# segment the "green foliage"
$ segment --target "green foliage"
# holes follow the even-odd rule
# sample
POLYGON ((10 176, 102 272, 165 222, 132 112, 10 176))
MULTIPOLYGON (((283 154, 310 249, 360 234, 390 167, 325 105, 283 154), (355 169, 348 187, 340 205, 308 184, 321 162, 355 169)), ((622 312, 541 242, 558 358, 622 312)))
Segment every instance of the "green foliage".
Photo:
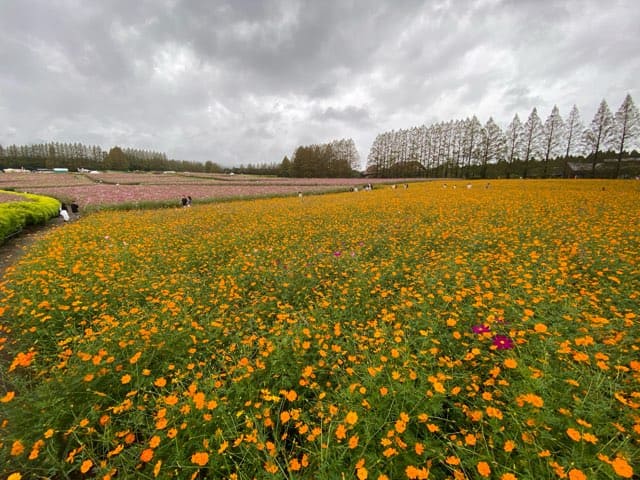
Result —
MULTIPOLYGON (((327 144, 318 145, 302 146, 297 148, 289 168, 290 172, 290 176, 301 178, 346 178, 353 177, 357 172, 354 171, 357 166, 358 160, 358 153, 352 139, 335 141, 327 144)), ((283 159, 283 169, 288 166, 283 159)))
POLYGON ((11 168, 34 170, 43 168, 48 169, 59 167, 68 168, 73 172, 79 169, 100 170, 107 169, 141 171, 163 171, 218 172, 222 170, 220 166, 210 161, 203 163, 194 161, 170 160, 164 153, 130 148, 113 147, 108 153, 98 146, 88 146, 77 143, 64 143, 54 142, 45 144, 19 145, 0 146, 0 169, 11 168))
POLYGON ((109 152, 104 161, 105 168, 113 170, 126 171, 129 167, 129 161, 124 153, 121 148, 117 147, 113 147, 109 152))
POLYGON ((48 220, 58 215, 59 213, 60 202, 53 198, 24 193, 16 193, 7 191, 3 191, 4 194, 13 195, 24 198, 24 201, 13 201, 0 203, 0 243, 2 243, 10 236, 18 232, 24 227, 28 225, 44 224, 48 220))

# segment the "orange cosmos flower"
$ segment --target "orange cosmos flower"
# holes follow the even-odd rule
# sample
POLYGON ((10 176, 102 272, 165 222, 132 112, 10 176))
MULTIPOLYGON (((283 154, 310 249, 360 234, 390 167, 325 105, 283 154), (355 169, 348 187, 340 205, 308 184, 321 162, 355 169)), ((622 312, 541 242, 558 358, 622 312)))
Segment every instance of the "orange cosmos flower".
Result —
POLYGON ((499 419, 503 419, 503 415, 501 411, 498 409, 494 407, 488 406, 485 410, 488 416, 491 417, 499 419))
POLYGON ((150 448, 146 448, 148 449, 143 450, 140 456, 140 460, 145 463, 150 462, 153 457, 154 453, 152 449, 150 448))
POLYGON ((575 469, 571 469, 568 473, 568 476, 569 480, 587 480, 586 476, 583 472, 579 470, 574 468, 575 469))
POLYGON ((479 474, 483 477, 487 477, 491 474, 491 469, 488 463, 484 461, 479 461, 476 467, 479 474))
POLYGON ((512 369, 516 368, 518 364, 516 360, 512 358, 506 358, 503 363, 506 368, 508 368, 512 369))
POLYGON ((388 458, 398 454, 398 452, 395 448, 391 447, 387 447, 383 452, 383 456, 388 458))
POLYGON ((222 442, 218 450, 218 454, 221 454, 227 449, 229 444, 226 440, 222 442))
POLYGON ((294 390, 290 390, 286 392, 285 393, 285 397, 288 401, 292 402, 296 400, 297 398, 297 394, 294 390))
POLYGON ((196 409, 200 410, 204 408, 205 406, 205 394, 202 392, 196 392, 198 393, 194 394, 193 399, 196 409))
POLYGON ((540 408, 544 405, 543 399, 537 395, 529 393, 530 394, 525 394, 518 396, 515 400, 518 406, 522 407, 526 403, 530 404, 535 407, 540 408))
POLYGON ((539 333, 543 333, 547 332, 547 327, 546 325, 541 323, 537 323, 534 327, 535 332, 539 333))
POLYGON ((293 471, 297 471, 301 469, 301 465, 298 459, 297 458, 293 458, 289 463, 289 469, 293 471))
POLYGON ((24 353, 21 352, 16 355, 10 366, 8 370, 10 372, 14 370, 19 366, 26 367, 30 366, 35 356, 36 352, 32 352, 24 353))
POLYGON ((209 456, 207 452, 195 452, 191 457, 191 462, 197 465, 201 466, 205 466, 209 461, 209 456))
POLYGON ((0 397, 0 402, 3 403, 7 403, 11 401, 15 396, 15 392, 13 391, 8 391, 1 399, 0 397))
POLYGON ((160 388, 166 386, 167 382, 165 378, 164 377, 160 377, 155 380, 154 385, 160 388))
POLYGON ((11 450, 11 455, 14 456, 18 456, 24 452, 24 447, 21 441, 17 440, 13 442, 11 450))
POLYGON ((634 474, 634 470, 624 458, 620 457, 616 457, 611 463, 612 466, 616 474, 624 478, 632 478, 634 474))
POLYGON ((572 428, 568 428, 566 431, 567 435, 573 440, 577 442, 578 441, 581 439, 581 435, 580 432, 572 428))
POLYGON ((92 460, 88 459, 84 461, 83 462, 80 469, 81 473, 86 473, 92 468, 93 464, 92 460))
POLYGON ((158 461, 155 465, 153 470, 153 474, 154 478, 157 478, 160 472, 160 471, 162 464, 162 460, 158 460, 158 461))
POLYGON ((465 444, 469 446, 472 446, 476 444, 477 440, 475 435, 470 433, 465 435, 465 444))
POLYGON ((425 468, 418 468, 411 465, 405 468, 405 473, 408 479, 413 480, 425 480, 429 478, 429 470, 425 468))
POLYGON ((129 361, 131 364, 135 364, 139 359, 141 356, 142 352, 141 351, 137 351, 129 360, 129 361))
POLYGON ((354 425, 358 420, 358 416, 356 412, 350 411, 348 413, 345 418, 345 422, 350 425, 354 425))
POLYGON ((356 469, 356 475, 358 479, 359 480, 366 480, 368 477, 368 470, 363 466, 356 469))

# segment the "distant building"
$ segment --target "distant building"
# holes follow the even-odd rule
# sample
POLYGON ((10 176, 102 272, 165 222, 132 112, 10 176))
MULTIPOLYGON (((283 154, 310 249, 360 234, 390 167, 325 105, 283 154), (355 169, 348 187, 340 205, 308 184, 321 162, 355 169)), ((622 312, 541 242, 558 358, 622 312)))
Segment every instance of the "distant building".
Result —
MULTIPOLYGON (((633 178, 640 174, 640 158, 636 157, 629 157, 621 159, 619 170, 616 159, 606 159, 597 163, 595 167, 595 174, 596 178, 612 178, 616 176, 617 171, 619 178, 633 178)), ((568 162, 567 167, 568 177, 573 178, 592 178, 593 174, 593 167, 591 162, 568 162)))

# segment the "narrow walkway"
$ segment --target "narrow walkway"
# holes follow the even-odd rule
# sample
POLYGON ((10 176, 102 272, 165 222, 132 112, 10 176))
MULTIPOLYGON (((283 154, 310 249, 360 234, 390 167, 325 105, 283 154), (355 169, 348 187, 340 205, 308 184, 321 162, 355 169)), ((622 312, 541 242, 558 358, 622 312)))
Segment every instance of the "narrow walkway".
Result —
POLYGON ((43 225, 31 225, 27 226, 19 233, 5 241, 0 247, 0 280, 4 280, 6 270, 15 263, 27 252, 29 247, 41 236, 46 232, 65 223, 61 217, 55 217, 43 225))

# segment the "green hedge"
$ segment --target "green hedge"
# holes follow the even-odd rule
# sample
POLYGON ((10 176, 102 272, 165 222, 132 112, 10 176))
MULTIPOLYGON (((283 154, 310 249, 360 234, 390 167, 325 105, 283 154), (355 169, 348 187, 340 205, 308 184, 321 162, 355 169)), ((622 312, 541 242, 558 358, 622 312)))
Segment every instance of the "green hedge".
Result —
POLYGON ((8 191, 1 191, 2 193, 24 198, 24 201, 12 201, 0 203, 0 244, 4 243, 6 239, 28 225, 44 224, 50 219, 59 215, 60 202, 53 198, 37 195, 25 193, 19 193, 8 191))

